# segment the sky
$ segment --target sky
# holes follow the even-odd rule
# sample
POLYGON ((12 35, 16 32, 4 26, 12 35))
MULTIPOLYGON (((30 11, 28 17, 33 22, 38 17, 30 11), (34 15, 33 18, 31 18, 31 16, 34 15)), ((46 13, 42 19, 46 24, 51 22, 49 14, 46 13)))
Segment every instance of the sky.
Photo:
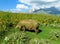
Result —
POLYGON ((0 0, 0 10, 5 11, 9 11, 9 10, 13 12, 21 12, 19 11, 23 12, 27 12, 31 10, 33 11, 37 9, 43 8, 47 8, 54 7, 59 9, 60 11, 60 0, 0 0))

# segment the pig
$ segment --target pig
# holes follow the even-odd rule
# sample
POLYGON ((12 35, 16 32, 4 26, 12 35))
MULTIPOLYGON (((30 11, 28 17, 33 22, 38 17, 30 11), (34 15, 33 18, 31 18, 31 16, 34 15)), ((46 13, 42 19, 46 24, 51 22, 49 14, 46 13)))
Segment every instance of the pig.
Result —
POLYGON ((19 30, 24 30, 24 31, 28 30, 29 31, 35 31, 37 34, 39 31, 39 25, 40 25, 39 21, 30 19, 26 20, 20 20, 16 27, 17 28, 21 29, 19 30))

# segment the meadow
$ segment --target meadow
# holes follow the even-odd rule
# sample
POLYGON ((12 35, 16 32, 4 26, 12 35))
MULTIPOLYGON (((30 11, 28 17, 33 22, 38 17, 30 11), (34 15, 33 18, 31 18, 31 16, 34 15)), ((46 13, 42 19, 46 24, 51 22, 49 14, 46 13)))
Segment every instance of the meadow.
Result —
POLYGON ((60 44, 60 16, 47 14, 42 13, 38 14, 34 14, 24 13, 18 13, 4 12, 0 12, 0 44, 60 44), (41 32, 37 34, 34 32, 30 32, 28 31, 24 32, 18 31, 20 30, 15 28, 18 23, 20 20, 24 20, 25 19, 31 19, 36 20, 40 22, 39 28, 41 31, 41 32))

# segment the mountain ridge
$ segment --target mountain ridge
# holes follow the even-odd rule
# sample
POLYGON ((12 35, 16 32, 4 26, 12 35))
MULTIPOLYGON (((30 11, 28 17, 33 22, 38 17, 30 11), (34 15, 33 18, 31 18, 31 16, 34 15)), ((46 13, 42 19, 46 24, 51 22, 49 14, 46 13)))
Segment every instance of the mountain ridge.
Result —
POLYGON ((57 8, 53 7, 49 8, 41 8, 34 11, 31 13, 41 13, 41 11, 45 12, 49 14, 60 14, 60 12, 57 8))

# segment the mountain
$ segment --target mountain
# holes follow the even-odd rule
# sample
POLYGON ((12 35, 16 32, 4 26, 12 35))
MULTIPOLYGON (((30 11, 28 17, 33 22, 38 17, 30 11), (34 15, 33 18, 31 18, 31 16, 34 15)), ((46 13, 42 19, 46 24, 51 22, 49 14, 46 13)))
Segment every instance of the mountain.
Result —
POLYGON ((41 8, 37 10, 33 11, 33 13, 39 13, 43 12, 51 14, 60 14, 60 12, 57 8, 53 7, 49 8, 45 8, 43 9, 41 8))

